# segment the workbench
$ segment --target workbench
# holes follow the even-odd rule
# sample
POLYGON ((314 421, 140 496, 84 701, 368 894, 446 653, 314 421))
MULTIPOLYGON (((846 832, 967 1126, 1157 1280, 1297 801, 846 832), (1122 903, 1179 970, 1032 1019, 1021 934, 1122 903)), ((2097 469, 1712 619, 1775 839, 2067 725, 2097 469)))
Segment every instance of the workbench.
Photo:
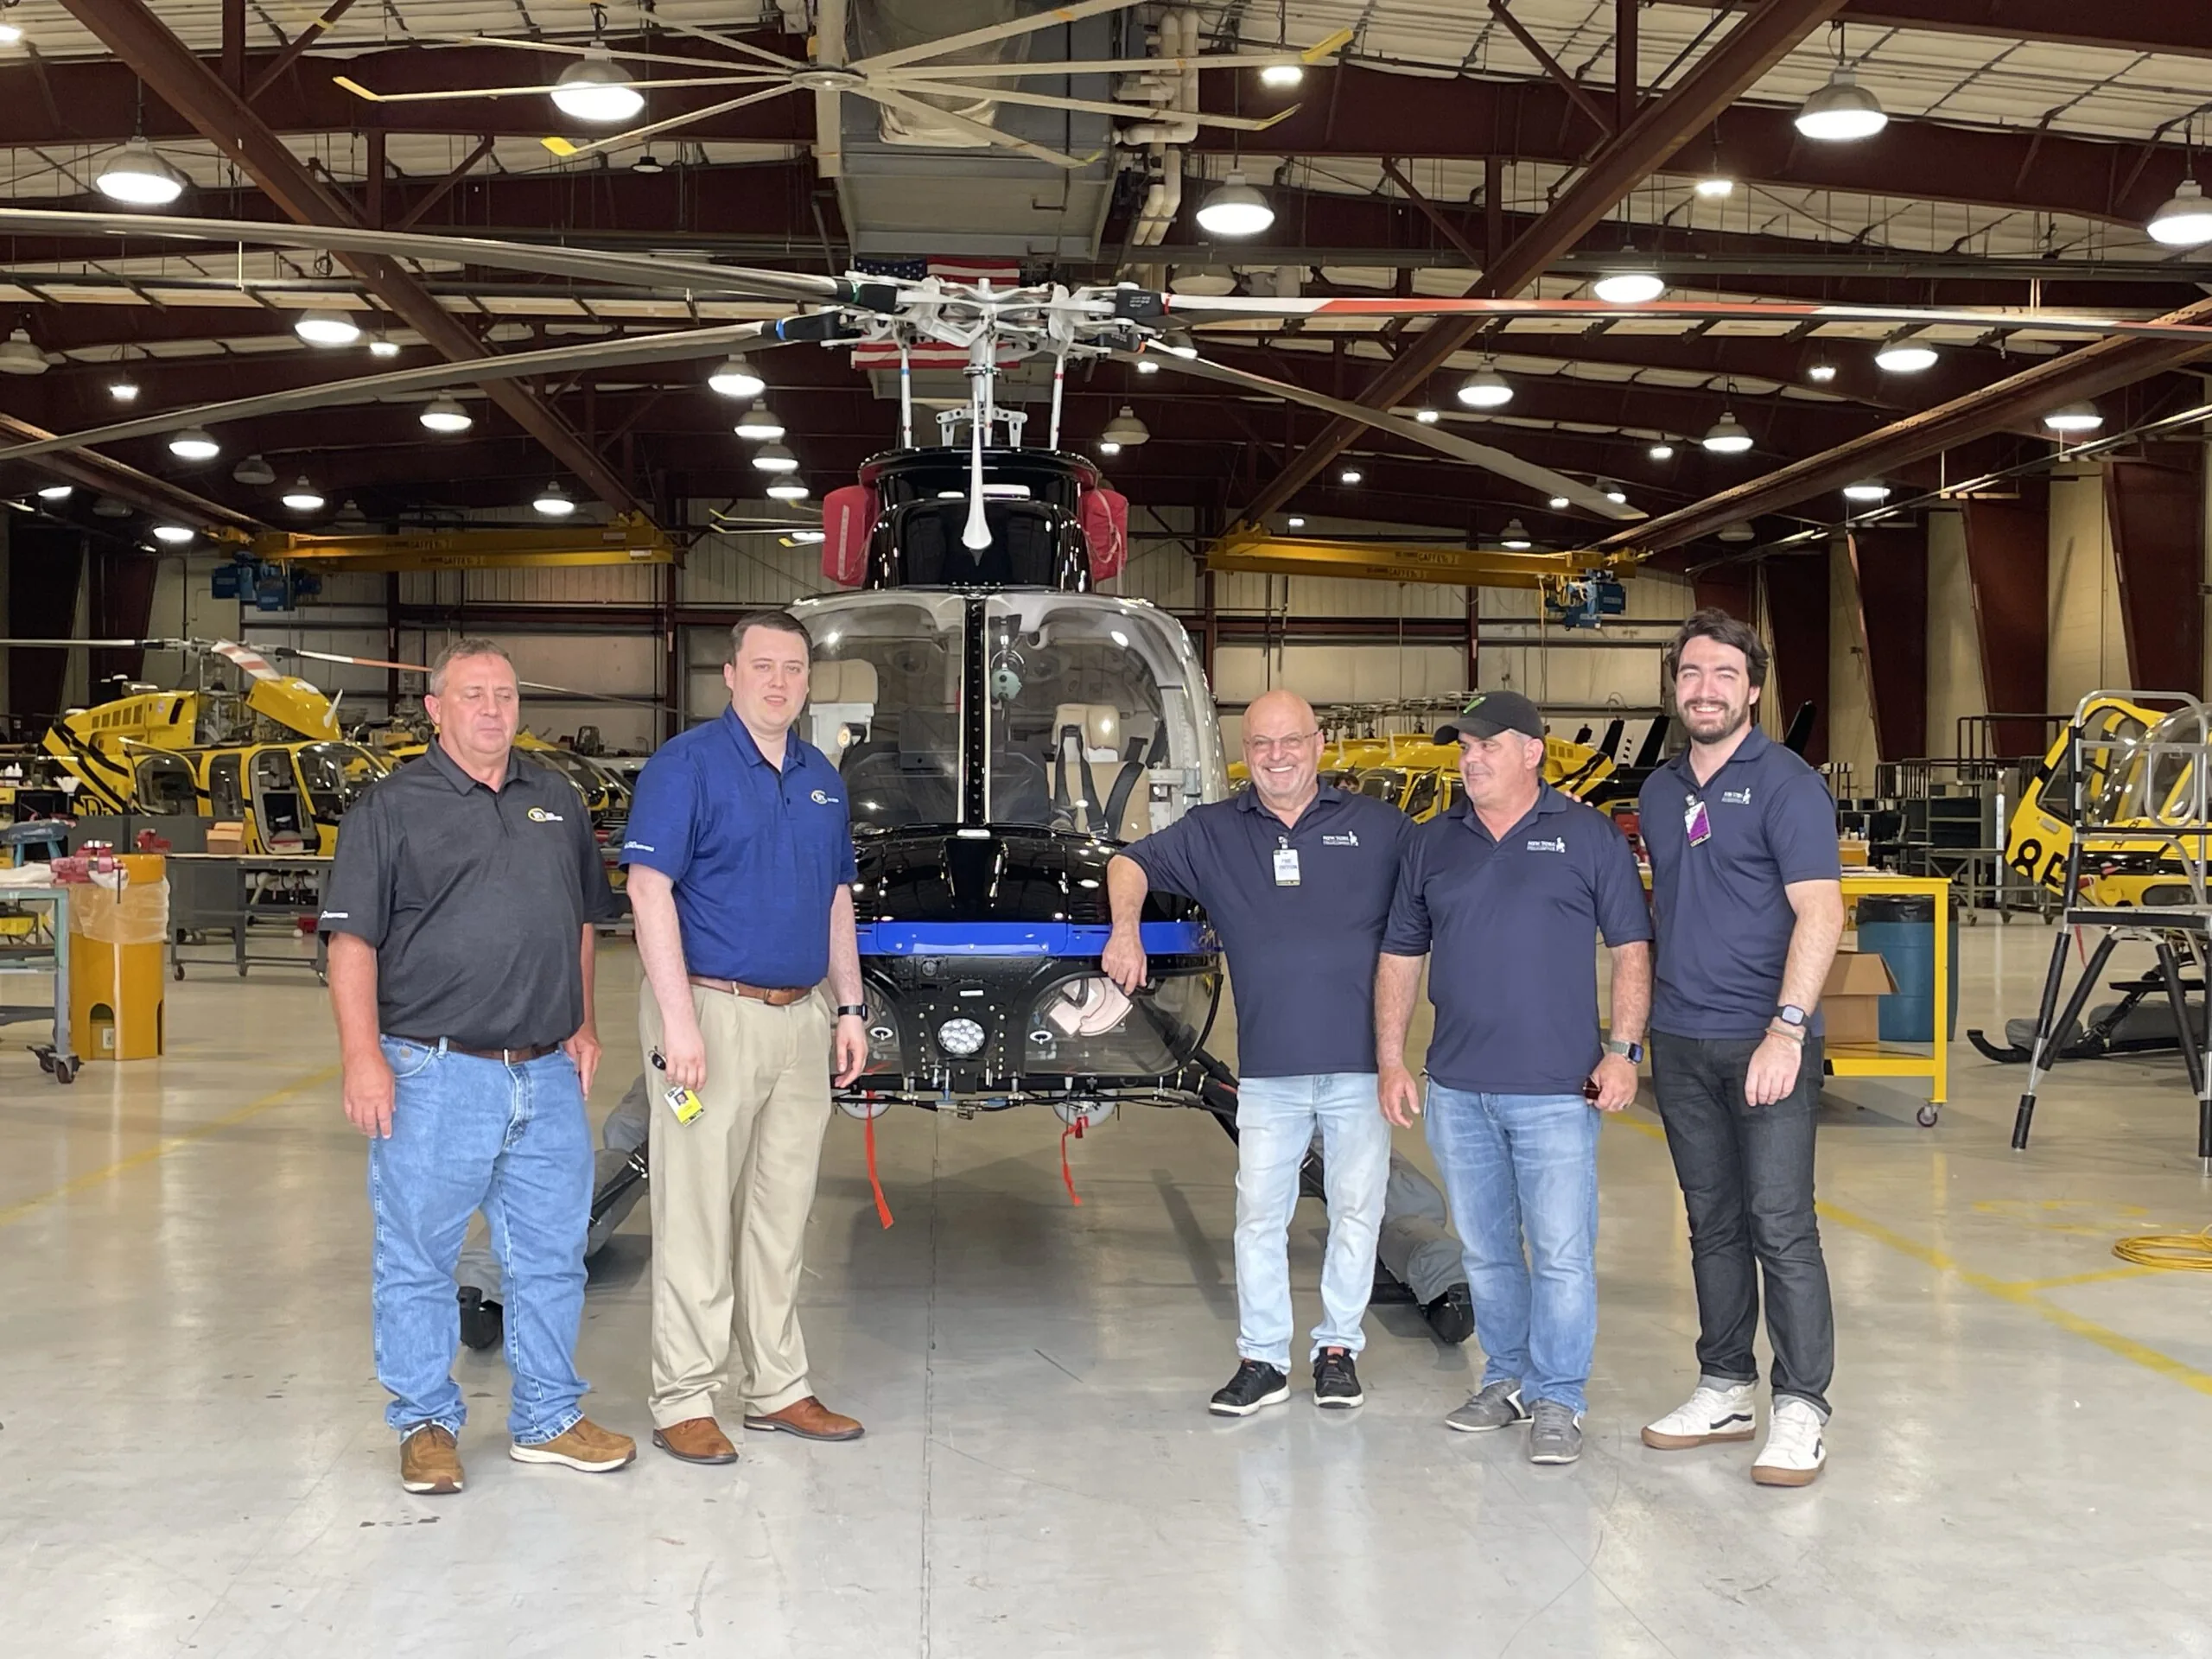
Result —
POLYGON ((225 962, 226 957, 184 955, 186 934, 229 934, 231 948, 227 961, 241 978, 254 966, 311 969, 320 980, 327 977, 327 944, 320 931, 315 933, 312 957, 296 948, 303 931, 301 922, 319 918, 322 890, 334 861, 313 855, 172 854, 168 855, 168 877, 170 883, 170 963, 175 979, 183 980, 187 965, 225 962), (255 937, 269 940, 271 928, 280 928, 293 950, 253 951, 255 937))
POLYGON ((0 938, 0 975, 52 975, 52 1010, 39 1007, 0 1005, 0 1026, 27 1022, 52 1023, 51 1044, 29 1046, 43 1068, 60 1084, 73 1083, 81 1063, 71 1046, 69 970, 69 935, 67 888, 51 887, 0 887, 0 910, 45 908, 44 941, 19 942, 14 938, 0 938))

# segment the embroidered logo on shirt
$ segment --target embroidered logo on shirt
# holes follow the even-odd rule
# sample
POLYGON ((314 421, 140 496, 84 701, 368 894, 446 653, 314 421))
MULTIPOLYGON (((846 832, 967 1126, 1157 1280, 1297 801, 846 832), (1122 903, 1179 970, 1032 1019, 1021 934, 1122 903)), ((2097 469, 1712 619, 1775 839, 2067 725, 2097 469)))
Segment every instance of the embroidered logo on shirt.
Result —
POLYGON ((823 789, 817 788, 811 791, 810 798, 815 804, 835 804, 836 798, 823 789))
POLYGON ((1356 832, 1340 835, 1323 835, 1322 844, 1325 846, 1345 847, 1357 847, 1359 843, 1356 832))
POLYGON ((350 919, 349 912, 333 911, 326 911, 321 913, 321 919, 350 919))
POLYGON ((640 842, 633 840, 624 842, 624 850, 632 850, 652 851, 657 850, 652 844, 640 842))
POLYGON ((533 806, 527 810, 526 817, 531 821, 539 823, 560 823, 565 821, 562 816, 550 811, 543 808, 533 806))
POLYGON ((1526 844, 1527 850, 1562 854, 1567 851, 1567 844, 1563 837, 1550 840, 1531 839, 1526 844))
POLYGON ((1748 787, 1736 791, 1723 791, 1719 798, 1723 804, 1745 805, 1751 804, 1752 798, 1751 790, 1748 787))

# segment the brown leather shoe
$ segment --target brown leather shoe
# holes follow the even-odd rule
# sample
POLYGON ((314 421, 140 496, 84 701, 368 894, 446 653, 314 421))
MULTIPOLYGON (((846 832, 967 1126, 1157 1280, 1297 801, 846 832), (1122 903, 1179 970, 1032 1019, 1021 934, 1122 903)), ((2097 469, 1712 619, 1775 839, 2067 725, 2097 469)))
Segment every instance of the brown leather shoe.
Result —
POLYGON ((463 1491, 464 1473, 454 1434, 441 1425, 426 1421, 412 1427, 404 1433, 400 1445, 400 1478, 404 1491, 424 1495, 451 1495, 463 1491))
POLYGON ((738 1452, 713 1416, 709 1415, 688 1420, 653 1432, 653 1443, 680 1460, 700 1465, 727 1465, 737 1461, 738 1452))
POLYGON ((844 1441, 860 1439, 866 1431, 857 1420, 830 1411, 811 1394, 774 1414, 746 1416, 742 1421, 747 1430, 789 1433, 807 1440, 823 1441, 844 1441))
POLYGON ((587 1473, 613 1472, 634 1461, 636 1447, 632 1438, 600 1427, 586 1418, 579 1418, 569 1428, 550 1440, 535 1444, 511 1443, 510 1456, 518 1462, 557 1464, 587 1473))

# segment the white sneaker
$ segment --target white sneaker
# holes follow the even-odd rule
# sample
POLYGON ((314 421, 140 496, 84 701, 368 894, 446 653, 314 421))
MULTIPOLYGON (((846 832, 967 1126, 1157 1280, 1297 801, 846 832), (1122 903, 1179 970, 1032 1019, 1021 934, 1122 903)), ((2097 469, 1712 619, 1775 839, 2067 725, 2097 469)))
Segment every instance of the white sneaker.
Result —
POLYGON ((1777 1402, 1773 1410, 1767 1440, 1754 1461, 1751 1476, 1757 1484, 1775 1486, 1800 1487, 1813 1483, 1826 1461, 1822 1421, 1810 1403, 1789 1396, 1777 1402))
POLYGON ((1642 1430, 1643 1443, 1656 1449, 1685 1449, 1715 1443, 1751 1440, 1756 1432, 1754 1384, 1747 1382, 1719 1389, 1701 1382, 1687 1402, 1642 1430))

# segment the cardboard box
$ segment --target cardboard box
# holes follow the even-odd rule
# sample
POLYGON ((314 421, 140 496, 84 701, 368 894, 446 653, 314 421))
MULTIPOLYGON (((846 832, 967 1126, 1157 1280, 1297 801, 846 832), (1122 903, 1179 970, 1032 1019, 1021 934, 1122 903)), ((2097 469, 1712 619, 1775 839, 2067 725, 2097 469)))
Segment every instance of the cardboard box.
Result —
POLYGON ((245 834, 243 823, 238 821, 218 821, 211 823, 207 830, 206 851, 211 855, 236 855, 243 854, 245 834))
POLYGON ((1820 1008, 1824 1024, 1824 1040, 1829 1044, 1878 1042, 1880 997, 1895 993, 1897 988, 1885 958, 1877 952, 1838 951, 1823 986, 1820 1008))

